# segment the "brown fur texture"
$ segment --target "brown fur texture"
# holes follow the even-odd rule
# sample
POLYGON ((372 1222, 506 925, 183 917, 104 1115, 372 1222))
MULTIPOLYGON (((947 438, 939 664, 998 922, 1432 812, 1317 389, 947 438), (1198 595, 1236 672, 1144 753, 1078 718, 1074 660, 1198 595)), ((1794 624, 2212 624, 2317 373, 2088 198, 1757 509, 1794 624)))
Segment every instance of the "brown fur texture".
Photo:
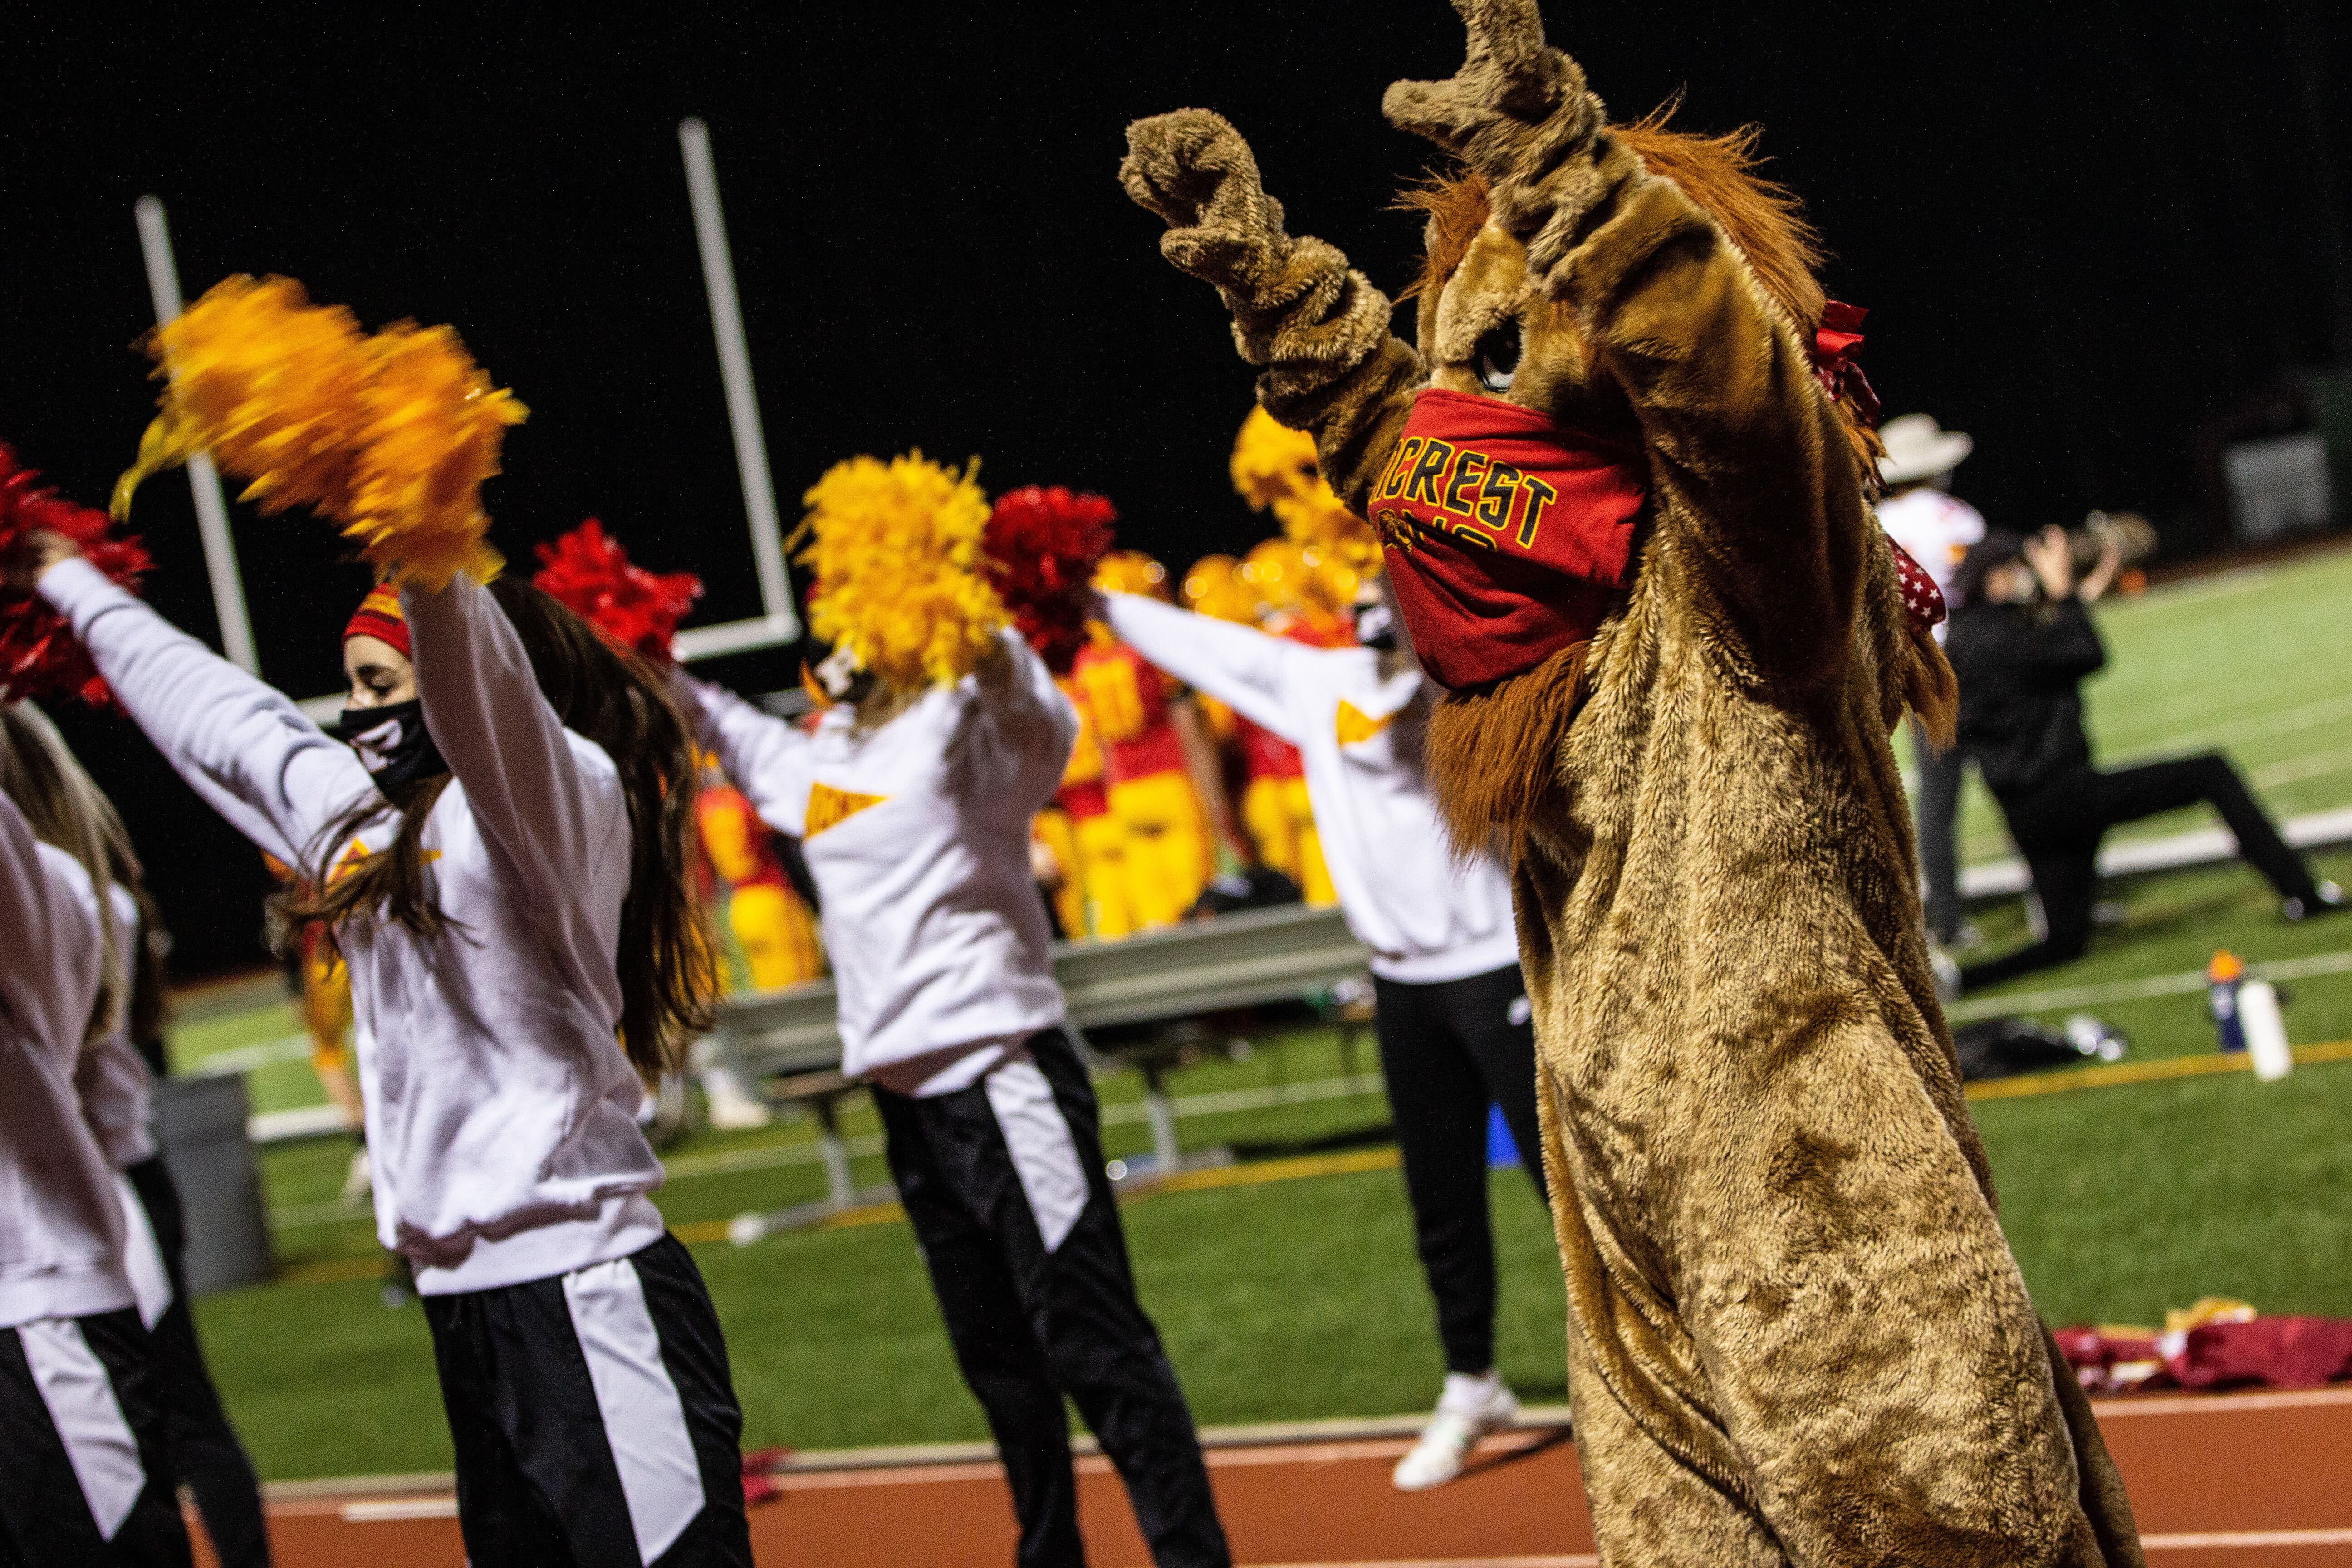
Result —
POLYGON ((1535 668, 1470 698, 1450 693, 1432 712, 1424 753, 1424 771, 1456 852, 1465 856, 1486 848, 1499 832, 1514 862, 1527 852, 1527 836, 1539 821, 1558 818, 1563 780, 1557 762, 1583 692, 1583 673, 1591 644, 1580 642, 1560 650, 1535 668))
POLYGON ((1223 291, 1269 411, 1316 434, 1324 474, 1359 509, 1423 386, 1492 396, 1474 370, 1479 340, 1516 323, 1523 350, 1507 400, 1642 442, 1653 481, 1630 592, 1583 649, 1482 693, 1455 695, 1432 718, 1427 763, 1460 827, 1512 826, 1523 966, 1535 1012, 1546 1156, 1570 1301, 1569 1383, 1602 1562, 1633 1568, 2139 1564, 2128 1505, 2085 1405, 2035 1316, 1998 1223, 1989 1165, 1967 1110, 1927 961, 1906 806, 1887 732, 1906 704, 1933 721, 1949 712, 1949 667, 1923 654, 1902 614, 1891 555, 1869 510, 1866 450, 1812 374, 1792 281, 1761 277, 1718 214, 1610 125, 1575 63, 1544 43, 1533 0, 1456 0, 1470 23, 1470 58, 1451 81, 1392 86, 1389 119, 1434 140, 1486 187, 1485 222, 1432 221, 1433 249, 1450 262, 1420 297, 1418 349, 1386 333, 1386 302, 1327 245, 1285 235, 1241 138, 1217 116, 1190 110, 1130 127, 1127 188, 1171 224, 1163 252, 1223 291))

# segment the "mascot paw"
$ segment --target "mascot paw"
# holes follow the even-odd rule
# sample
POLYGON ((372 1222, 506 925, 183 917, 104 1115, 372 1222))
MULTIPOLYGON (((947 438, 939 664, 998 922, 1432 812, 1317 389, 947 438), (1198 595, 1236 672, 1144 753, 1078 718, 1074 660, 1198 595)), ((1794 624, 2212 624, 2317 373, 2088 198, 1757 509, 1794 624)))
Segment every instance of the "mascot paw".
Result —
POLYGON ((1202 110, 1182 110, 1138 121, 1128 128, 1129 151, 1120 168, 1121 183, 1132 200, 1160 216, 1171 227, 1161 242, 1162 253, 1181 269, 1222 286, 1244 283, 1280 250, 1284 240, 1281 206, 1264 193, 1254 154, 1238 132, 1220 115, 1202 110))
POLYGON ((1468 30, 1465 63, 1454 76, 1441 82, 1399 81, 1391 84, 1383 95, 1383 114, 1393 126, 1430 140, 1492 177, 1510 174, 1526 128, 1550 120, 1564 106, 1573 104, 1595 130, 1601 121, 1600 105, 1587 90, 1581 69, 1568 56, 1546 44, 1537 0, 1453 0, 1468 30))

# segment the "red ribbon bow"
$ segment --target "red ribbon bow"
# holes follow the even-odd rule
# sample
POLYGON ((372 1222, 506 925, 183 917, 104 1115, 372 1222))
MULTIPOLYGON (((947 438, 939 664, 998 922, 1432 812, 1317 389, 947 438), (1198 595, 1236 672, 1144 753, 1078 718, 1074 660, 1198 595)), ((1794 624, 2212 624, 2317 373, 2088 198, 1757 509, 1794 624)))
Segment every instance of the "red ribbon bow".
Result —
POLYGON ((1853 359, 1865 341, 1859 328, 1869 311, 1865 309, 1833 300, 1827 302, 1811 349, 1814 373, 1831 397, 1850 396, 1867 425, 1874 428, 1878 422, 1881 405, 1864 374, 1853 359))

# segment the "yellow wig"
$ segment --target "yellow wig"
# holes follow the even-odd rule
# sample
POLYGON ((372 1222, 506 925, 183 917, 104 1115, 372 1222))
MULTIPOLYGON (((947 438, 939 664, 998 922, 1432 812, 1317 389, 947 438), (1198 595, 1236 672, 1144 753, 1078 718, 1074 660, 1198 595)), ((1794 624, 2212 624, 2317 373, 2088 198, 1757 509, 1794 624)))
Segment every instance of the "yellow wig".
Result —
POLYGON ((1012 617, 983 574, 982 547, 991 505, 976 480, 977 460, 960 472, 928 460, 918 450, 887 461, 863 455, 835 464, 806 493, 799 537, 808 542, 796 559, 814 572, 809 619, 815 636, 850 650, 861 666, 888 684, 904 688, 953 681, 977 667, 1012 617))

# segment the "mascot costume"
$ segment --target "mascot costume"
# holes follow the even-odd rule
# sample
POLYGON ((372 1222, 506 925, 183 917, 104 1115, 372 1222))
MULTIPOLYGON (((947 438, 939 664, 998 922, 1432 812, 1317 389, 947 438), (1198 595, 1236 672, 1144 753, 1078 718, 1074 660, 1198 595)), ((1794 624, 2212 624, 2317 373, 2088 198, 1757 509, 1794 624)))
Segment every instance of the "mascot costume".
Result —
POLYGON ((1428 766, 1461 838, 1499 837, 1512 857, 1556 1226, 1568 1281, 1570 1394, 1602 1562, 1650 1568, 1788 1564, 2139 1564, 2124 1492, 2081 1393, 2036 1316, 1997 1219, 1987 1158, 1966 1109, 1923 935, 1909 819, 1887 735, 1906 705, 1948 734, 1954 687, 1927 627, 1937 610, 1874 523, 1866 388, 1847 363, 1857 313, 1825 302, 1794 202, 1753 174, 1752 142, 1609 122, 1577 64, 1545 41, 1534 0, 1455 0, 1469 26, 1468 60, 1451 80, 1391 86, 1387 118, 1438 143, 1459 168, 1415 194, 1429 218, 1416 348, 1390 335, 1391 304, 1328 243, 1288 235, 1242 137, 1216 114, 1185 110, 1131 126, 1125 188, 1170 224, 1162 253, 1221 291, 1267 411, 1316 437, 1321 472, 1381 532, 1396 595, 1429 671, 1452 690, 1431 722, 1428 766))

